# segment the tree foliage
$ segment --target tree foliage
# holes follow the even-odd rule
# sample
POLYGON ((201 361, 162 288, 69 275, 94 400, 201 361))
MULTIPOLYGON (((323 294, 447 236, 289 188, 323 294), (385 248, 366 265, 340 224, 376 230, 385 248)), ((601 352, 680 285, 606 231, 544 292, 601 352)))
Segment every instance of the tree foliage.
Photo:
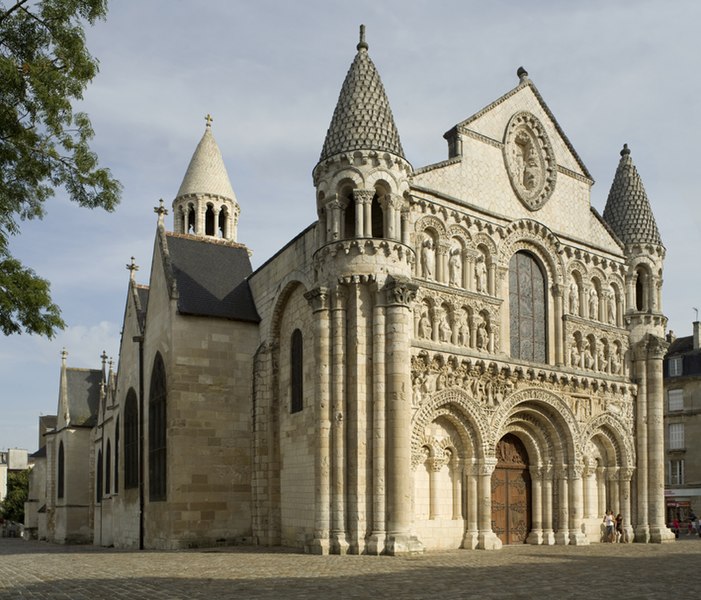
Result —
POLYGON ((30 468, 22 471, 9 471, 7 481, 7 495, 0 505, 0 516, 8 520, 20 523, 24 523, 24 504, 28 499, 29 477, 30 468))
POLYGON ((108 0, 18 0, 9 3, 0 0, 0 160, 0 329, 6 334, 26 332, 52 336, 56 329, 64 326, 57 306, 51 302, 48 283, 18 261, 9 253, 9 237, 19 233, 21 220, 40 218, 44 215, 46 200, 53 196, 58 188, 64 189, 70 199, 85 207, 100 207, 112 212, 119 200, 122 186, 112 176, 109 169, 99 167, 97 157, 88 144, 95 134, 87 114, 73 111, 73 104, 82 99, 84 90, 97 73, 99 66, 86 47, 84 27, 106 17, 108 0))

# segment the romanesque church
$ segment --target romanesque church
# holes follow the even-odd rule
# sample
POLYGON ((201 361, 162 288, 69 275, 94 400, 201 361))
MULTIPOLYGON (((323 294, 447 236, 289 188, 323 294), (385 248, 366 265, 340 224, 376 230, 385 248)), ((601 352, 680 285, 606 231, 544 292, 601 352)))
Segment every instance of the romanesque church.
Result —
POLYGON ((447 159, 417 168, 404 153, 389 102, 362 29, 357 51, 342 86, 307 197, 299 199, 299 210, 316 210, 316 220, 253 272, 245 244, 246 214, 241 210, 209 121, 170 208, 159 207, 150 273, 131 263, 118 360, 94 369, 73 369, 63 354, 56 424, 47 430, 35 461, 28 518, 36 536, 56 542, 86 542, 123 548, 187 548, 235 544, 281 545, 307 552, 404 555, 445 548, 496 549, 505 544, 587 544, 601 541, 601 520, 607 509, 622 513, 625 532, 638 543, 673 540, 664 522, 662 362, 666 319, 660 306, 664 247, 630 150, 624 145, 603 216, 590 205, 591 175, 523 67, 514 88, 446 132, 447 159))

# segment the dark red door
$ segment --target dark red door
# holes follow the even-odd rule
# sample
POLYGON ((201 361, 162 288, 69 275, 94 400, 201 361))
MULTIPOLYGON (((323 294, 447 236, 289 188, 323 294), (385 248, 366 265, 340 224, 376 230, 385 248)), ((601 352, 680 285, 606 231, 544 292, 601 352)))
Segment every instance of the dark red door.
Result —
POLYGON ((525 543, 531 524, 531 505, 530 501, 531 487, 530 474, 528 468, 528 456, 525 448, 522 443, 515 435, 508 434, 498 442, 496 449, 496 455, 498 462, 492 477, 492 518, 493 530, 504 544, 514 544, 525 543))

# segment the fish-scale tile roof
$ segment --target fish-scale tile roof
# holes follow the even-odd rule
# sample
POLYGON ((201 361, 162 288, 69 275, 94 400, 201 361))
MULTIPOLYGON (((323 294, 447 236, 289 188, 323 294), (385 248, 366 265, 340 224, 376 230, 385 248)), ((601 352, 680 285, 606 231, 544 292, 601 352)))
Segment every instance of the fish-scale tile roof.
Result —
POLYGON ((357 150, 387 151, 403 158, 404 154, 388 100, 378 72, 368 53, 368 47, 361 32, 361 40, 357 47, 358 52, 346 75, 321 153, 320 162, 336 154, 357 150))
POLYGON ((661 237, 647 196, 642 181, 632 160, 626 143, 621 153, 621 157, 608 197, 603 215, 604 219, 624 244, 652 243, 658 245, 662 245, 661 237))
POLYGON ((222 196, 237 201, 219 148, 211 131, 211 127, 208 121, 205 131, 192 157, 183 180, 177 193, 177 197, 190 194, 206 194, 222 196))

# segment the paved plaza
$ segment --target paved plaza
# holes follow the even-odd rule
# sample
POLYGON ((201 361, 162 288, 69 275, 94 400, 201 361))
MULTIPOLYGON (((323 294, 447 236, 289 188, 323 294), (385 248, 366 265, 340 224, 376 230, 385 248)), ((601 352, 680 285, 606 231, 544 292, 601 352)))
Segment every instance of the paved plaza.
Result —
POLYGON ((278 549, 234 548, 165 552, 155 551, 137 552, 81 546, 62 546, 11 539, 0 539, 0 600, 33 599, 69 600, 122 599, 272 599, 331 598, 335 600, 377 598, 427 599, 490 598, 573 598, 629 600, 701 598, 701 539, 683 537, 678 541, 667 545, 603 544, 581 547, 509 546, 500 551, 457 551, 436 552, 412 558, 356 556, 311 556, 278 549))

